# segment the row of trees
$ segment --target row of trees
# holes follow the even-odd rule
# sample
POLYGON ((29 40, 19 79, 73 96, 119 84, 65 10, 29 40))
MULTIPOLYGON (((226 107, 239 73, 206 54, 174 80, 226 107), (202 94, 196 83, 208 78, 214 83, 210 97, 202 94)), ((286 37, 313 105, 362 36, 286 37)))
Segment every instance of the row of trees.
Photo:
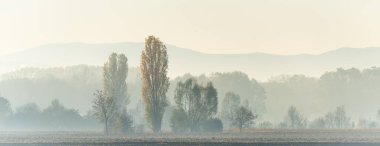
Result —
MULTIPOLYGON (((95 98, 93 105, 94 114, 99 120, 105 124, 105 130, 106 134, 115 133, 124 133, 129 131, 133 122, 126 110, 127 110, 126 106, 128 102, 127 86, 126 81, 128 70, 127 59, 124 54, 119 54, 113 53, 103 67, 104 74, 103 75, 104 81, 103 90, 95 92, 95 98)), ((153 36, 149 36, 145 41, 145 47, 141 56, 141 73, 143 82, 142 91, 142 98, 144 102, 145 114, 148 125, 154 132, 159 132, 161 129, 162 118, 165 111, 165 107, 169 104, 166 95, 169 85, 169 79, 167 76, 168 62, 168 58, 165 45, 157 38, 153 36)))
POLYGON ((309 123, 309 126, 307 119, 293 106, 292 105, 289 109, 284 121, 279 124, 279 128, 290 128, 294 129, 305 128, 309 127, 310 128, 316 128, 321 129, 328 128, 339 129, 350 128, 355 127, 353 126, 355 125, 350 122, 350 118, 346 115, 345 107, 343 106, 338 106, 334 112, 328 112, 325 116, 317 118, 309 123))
MULTIPOLYGON (((300 75, 289 76, 285 76, 256 84, 254 79, 249 78, 246 74, 239 72, 213 73, 207 76, 203 75, 196 76, 188 75, 184 75, 170 80, 170 87, 167 93, 170 102, 174 105, 173 99, 177 82, 184 81, 192 76, 197 79, 198 83, 205 84, 210 81, 218 91, 219 99, 220 103, 218 109, 220 115, 222 108, 222 103, 225 93, 229 91, 233 91, 241 96, 241 102, 246 103, 245 99, 250 99, 249 105, 253 112, 259 116, 258 121, 255 127, 271 127, 269 123, 261 120, 282 121, 284 116, 284 110, 295 104, 299 112, 306 116, 317 115, 321 113, 328 113, 328 109, 334 109, 338 105, 345 105, 347 112, 355 123, 355 127, 375 127, 379 122, 376 117, 377 108, 376 97, 378 90, 380 90, 379 81, 380 69, 375 67, 361 70, 355 69, 339 69, 335 71, 327 72, 320 78, 309 77, 300 75), (267 110, 266 113, 261 113, 255 104, 264 105, 267 110), (265 102, 265 104, 258 102, 255 98, 265 102), (267 98, 263 98, 266 94, 267 98)), ((24 104, 20 101, 32 101, 44 106, 49 104, 52 97, 60 100, 60 102, 79 110, 82 114, 92 107, 93 93, 96 89, 102 89, 103 83, 103 67, 93 66, 79 65, 77 66, 46 68, 26 68, 9 74, 9 78, 2 78, 0 82, 1 94, 10 99, 19 99, 14 101, 13 105, 19 105, 24 104)), ((129 67, 127 80, 128 86, 128 95, 130 103, 127 105, 129 113, 133 113, 133 120, 137 125, 145 123, 143 105, 140 110, 142 114, 136 115, 135 108, 141 97, 141 89, 142 83, 140 77, 139 68, 133 68, 129 67)), ((166 109, 164 118, 169 117, 163 120, 163 130, 170 130, 169 124, 171 111, 166 109)), ((307 125, 309 128, 314 120, 308 117, 309 121, 307 125)), ((278 127, 277 123, 273 123, 272 127, 278 127)), ((223 121, 225 128, 230 126, 223 121)))
POLYGON ((96 128, 98 125, 91 115, 80 116, 77 110, 65 107, 58 99, 53 100, 49 106, 43 109, 40 108, 37 104, 33 103, 28 103, 16 108, 15 110, 12 110, 10 102, 6 98, 0 97, 0 123, 2 129, 13 130, 17 129, 22 130, 87 130, 96 128))
MULTIPOLYGON (((242 103, 239 95, 232 92, 227 92, 222 103, 222 109, 218 110, 218 93, 212 82, 200 83, 194 78, 189 78, 186 80, 177 82, 174 94, 175 107, 170 118, 170 125, 172 131, 179 132, 218 131, 222 131, 223 125, 230 128, 235 127, 240 129, 241 132, 243 128, 253 125, 258 116, 255 112, 261 113, 266 109, 263 107, 258 108, 265 96, 255 95, 260 98, 244 98, 242 103), (252 109, 256 109, 253 113, 252 109), (248 105, 252 103, 255 105, 248 105), (221 114, 217 115, 219 111, 221 114)), ((127 105, 129 100, 126 81, 128 70, 127 59, 124 54, 119 54, 113 53, 103 67, 103 90, 94 92, 95 98, 93 105, 94 115, 105 124, 105 131, 107 134, 114 133, 124 133, 132 130, 133 121, 127 110, 127 105)), ((168 58, 166 46, 157 38, 153 36, 149 36, 145 41, 145 46, 141 55, 141 64, 140 64, 142 84, 142 98, 146 122, 151 130, 156 133, 161 131, 163 117, 169 102, 166 95, 170 85, 168 75, 168 58)), ((305 117, 304 118, 296 108, 291 106, 283 122, 278 125, 282 128, 304 128, 308 127, 329 128, 346 128, 350 127, 350 120, 346 117, 344 106, 338 107, 335 112, 331 112, 309 123, 305 117)), ((265 93, 264 88, 250 87, 258 93, 265 93)), ((260 126, 269 127, 271 123, 259 123, 260 126)), ((257 83, 258 82, 248 80, 247 85, 255 85, 251 82, 257 83)), ((243 77, 243 81, 247 80, 243 77)), ((243 82, 237 82, 238 84, 243 82)))
MULTIPOLYGON (((198 84, 194 78, 190 78, 183 82, 178 82, 175 91, 174 99, 177 106, 172 113, 170 120, 172 130, 176 132, 219 131, 223 131, 223 125, 221 120, 217 118, 218 108, 218 97, 217 91, 212 82, 208 82, 205 86, 198 84)), ((112 53, 103 68, 103 75, 104 81, 103 90, 99 90, 94 93, 95 99, 93 102, 93 108, 94 114, 99 121, 105 123, 105 130, 106 134, 117 133, 124 133, 132 129, 132 120, 127 112, 128 97, 126 80, 128 71, 127 59, 124 54, 120 54, 112 53)), ((153 36, 149 36, 145 41, 145 46, 141 56, 141 75, 143 83, 142 86, 142 99, 144 103, 146 121, 150 129, 156 133, 161 131, 162 121, 165 110, 169 104, 166 94, 169 88, 169 79, 167 75, 168 65, 168 59, 166 46, 157 38, 153 36)), ((241 106, 231 109, 237 116, 230 120, 234 120, 234 125, 241 129, 249 125, 257 116, 252 113, 248 106, 241 106)))
POLYGON ((284 75, 272 78, 265 82, 260 83, 265 88, 266 94, 268 98, 265 102, 267 108, 269 112, 266 113, 268 119, 272 119, 277 121, 282 120, 282 109, 285 109, 292 105, 296 104, 298 110, 302 111, 303 114, 308 115, 316 115, 320 112, 327 113, 329 109, 334 109, 338 105, 345 105, 350 115, 353 119, 357 120, 363 118, 371 118, 371 121, 375 119, 376 112, 378 109, 378 103, 373 101, 378 100, 378 92, 380 89, 380 67, 374 67, 363 69, 351 68, 339 68, 334 71, 329 71, 318 77, 314 77, 302 75, 284 75))

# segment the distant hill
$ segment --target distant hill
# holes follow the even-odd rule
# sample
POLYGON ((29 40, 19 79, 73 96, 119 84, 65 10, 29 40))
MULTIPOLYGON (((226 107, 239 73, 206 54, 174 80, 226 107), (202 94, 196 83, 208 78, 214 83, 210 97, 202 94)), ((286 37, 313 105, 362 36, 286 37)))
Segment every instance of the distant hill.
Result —
MULTIPOLYGON (((169 74, 172 78, 190 72, 193 74, 199 74, 215 72, 243 71, 251 77, 262 81, 268 79, 269 77, 284 74, 303 74, 316 77, 329 70, 334 70, 339 67, 347 68, 354 67, 361 69, 376 66, 380 66, 380 48, 343 48, 317 55, 309 55, 305 54, 297 55, 277 55, 261 53, 237 54, 207 54, 198 52, 188 49, 178 47, 171 45, 167 45, 169 56, 169 74)), ((117 43, 97 44, 75 43, 70 43, 66 44, 58 44, 46 45, 34 48, 28 49, 24 51, 10 55, 0 57, 0 74, 25 67, 47 67, 68 66, 81 64, 94 65, 102 65, 106 60, 110 53, 115 52, 125 53, 128 58, 129 65, 135 67, 139 65, 141 51, 143 47, 143 43, 117 43)))

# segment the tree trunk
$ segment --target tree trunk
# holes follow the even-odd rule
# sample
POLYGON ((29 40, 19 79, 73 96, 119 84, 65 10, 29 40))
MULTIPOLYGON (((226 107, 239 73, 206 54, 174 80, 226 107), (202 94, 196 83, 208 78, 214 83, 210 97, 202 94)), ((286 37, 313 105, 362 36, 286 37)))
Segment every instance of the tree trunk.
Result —
POLYGON ((106 135, 109 135, 108 126, 108 120, 105 120, 105 131, 106 135))

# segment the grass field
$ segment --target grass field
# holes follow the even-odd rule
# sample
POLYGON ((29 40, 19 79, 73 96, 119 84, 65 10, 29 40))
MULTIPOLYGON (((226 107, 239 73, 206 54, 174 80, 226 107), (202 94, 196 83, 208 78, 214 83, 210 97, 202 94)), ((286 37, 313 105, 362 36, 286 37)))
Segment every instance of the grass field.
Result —
POLYGON ((0 132, 0 145, 76 145, 74 146, 83 145, 174 145, 180 145, 184 146, 193 145, 200 145, 204 146, 215 145, 230 145, 243 146, 247 145, 266 146, 278 146, 282 145, 293 146, 301 146, 306 145, 315 146, 320 145, 343 146, 371 146, 380 145, 380 130, 249 130, 248 132, 242 133, 231 133, 233 132, 213 134, 212 133, 192 134, 176 134, 172 133, 150 134, 139 134, 121 135, 105 136, 100 133, 92 132, 0 132))

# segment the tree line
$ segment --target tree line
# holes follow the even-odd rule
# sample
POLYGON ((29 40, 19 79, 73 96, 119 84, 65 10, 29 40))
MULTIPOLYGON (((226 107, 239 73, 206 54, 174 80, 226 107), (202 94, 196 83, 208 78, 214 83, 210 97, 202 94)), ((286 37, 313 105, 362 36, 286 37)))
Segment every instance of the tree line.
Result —
MULTIPOLYGON (((64 107, 58 100, 48 107, 59 107, 57 111, 66 111, 62 112, 72 116, 61 116, 67 119, 78 119, 79 123, 83 121, 91 123, 94 117, 102 123, 106 134, 114 134, 127 133, 139 131, 141 123, 146 123, 150 130, 157 133, 162 131, 163 121, 168 122, 172 132, 219 132, 225 129, 237 128, 240 132, 245 128, 251 127, 260 128, 332 128, 377 127, 377 122, 365 120, 354 121, 348 117, 345 106, 339 106, 323 115, 312 120, 307 119, 304 109, 299 105, 290 107, 281 123, 274 123, 261 120, 261 116, 265 114, 266 106, 263 101, 267 98, 280 103, 285 99, 292 99, 297 98, 298 101, 311 100, 308 96, 330 98, 337 96, 350 99, 354 96, 369 96, 373 94, 377 86, 366 86, 377 81, 379 68, 373 68, 361 71, 354 69, 339 69, 335 72, 327 72, 319 79, 297 75, 274 78, 264 83, 259 83, 253 79, 249 79, 247 75, 241 72, 223 73, 214 73, 209 76, 201 75, 196 77, 189 74, 170 80, 167 75, 169 68, 167 50, 163 42, 153 36, 149 36, 145 41, 145 46, 141 56, 140 72, 141 86, 127 84, 129 70, 127 57, 123 54, 112 53, 101 69, 103 73, 99 76, 94 74, 94 78, 102 78, 102 89, 94 92, 94 99, 92 103, 92 111, 84 116, 79 115, 78 111, 64 107), (140 121, 135 115, 140 111, 139 107, 143 109, 144 121, 140 121), (136 109, 131 109, 131 99, 136 101, 135 97, 139 97, 136 109), (132 87, 133 91, 140 91, 140 95, 130 92, 132 87), (173 101, 167 97, 172 97, 173 101)), ((18 109, 7 116, 3 116, 8 122, 12 118, 30 115, 45 115, 30 117, 40 117, 37 123, 45 123, 40 120, 50 123, 57 123, 52 125, 64 129, 71 122, 61 123, 65 119, 55 120, 60 118, 41 118, 58 115, 54 112, 44 112, 35 104, 26 105, 24 110, 18 109), (21 111, 36 111, 35 113, 21 114, 21 111)), ((282 104, 288 106, 297 101, 288 100, 289 104, 282 104)), ((79 78, 91 83, 92 79, 79 78)), ((70 82, 82 82, 74 79, 70 82)), ((330 104, 336 106, 333 99, 330 104)), ((281 105, 272 104, 276 107, 281 105)), ((34 123, 32 118, 30 124, 34 123)), ((283 116, 273 115, 282 118, 283 116)))
MULTIPOLYGON (((218 113, 218 94, 212 82, 208 82, 206 85, 198 84, 195 78, 190 78, 183 82, 181 81, 176 84, 174 100, 176 105, 170 119, 170 125, 173 132, 191 132, 206 131, 221 132, 223 129, 222 121, 215 115, 218 113)), ((132 121, 131 117, 126 111, 128 103, 127 85, 126 82, 128 66, 127 59, 124 54, 120 54, 112 53, 103 68, 103 74, 104 82, 103 89, 95 92, 95 99, 93 102, 93 108, 94 114, 98 120, 104 124, 106 134, 121 133, 125 133, 132 129, 132 121)), ((141 55, 141 74, 143 83, 142 88, 142 100, 144 104, 146 122, 151 130, 155 133, 161 132, 162 120, 166 108, 169 104, 166 94, 169 88, 168 65, 168 58, 166 46, 157 38, 153 36, 149 36, 145 41, 145 47, 141 55)), ((247 106, 242 106, 236 109, 230 109, 239 116, 233 116, 233 125, 237 126, 241 129, 251 123, 256 117, 247 106)))
MULTIPOLYGON (((325 116, 317 118, 313 121, 309 121, 299 112, 295 106, 290 107, 283 121, 276 126, 269 122, 255 123, 263 109, 252 108, 263 104, 256 104, 249 98, 240 99, 240 96, 232 91, 226 93, 219 108, 218 93, 212 82, 201 77, 195 78, 190 76, 185 80, 178 80, 173 95, 175 105, 172 105, 172 112, 170 116, 170 126, 173 132, 202 132, 207 131, 218 132, 223 131, 223 127, 232 128, 238 128, 240 132, 245 128, 254 125, 263 128, 351 128, 355 126, 346 115, 345 106, 338 106, 334 112, 328 112, 325 116), (201 79, 201 83, 197 82, 201 79)), ((153 36, 149 36, 145 41, 145 46, 141 55, 141 62, 140 66, 142 83, 142 98, 146 122, 151 130, 155 133, 161 132, 163 116, 169 105, 167 93, 170 85, 169 79, 167 75, 168 71, 168 58, 166 46, 157 38, 153 36)), ((107 134, 122 132, 128 132, 128 129, 132 129, 133 121, 127 111, 128 98, 126 81, 128 67, 126 58, 124 54, 119 54, 113 53, 103 67, 104 89, 95 93, 94 108, 95 114, 98 119, 105 124, 105 130, 107 134)), ((331 78, 331 74, 327 73, 322 78, 331 78)), ((244 80, 236 82, 239 84, 244 84, 244 80)), ((322 80, 323 85, 329 83, 322 80)))
POLYGON ((18 107, 14 110, 12 109, 11 104, 6 98, 0 96, 0 127, 4 130, 61 130, 63 131, 68 130, 73 131, 98 129, 96 128, 100 126, 97 122, 95 118, 89 113, 83 116, 79 114, 78 110, 72 108, 68 108, 63 105, 59 100, 55 99, 51 101, 50 105, 43 109, 42 109, 35 103, 27 103, 23 105, 18 107))

